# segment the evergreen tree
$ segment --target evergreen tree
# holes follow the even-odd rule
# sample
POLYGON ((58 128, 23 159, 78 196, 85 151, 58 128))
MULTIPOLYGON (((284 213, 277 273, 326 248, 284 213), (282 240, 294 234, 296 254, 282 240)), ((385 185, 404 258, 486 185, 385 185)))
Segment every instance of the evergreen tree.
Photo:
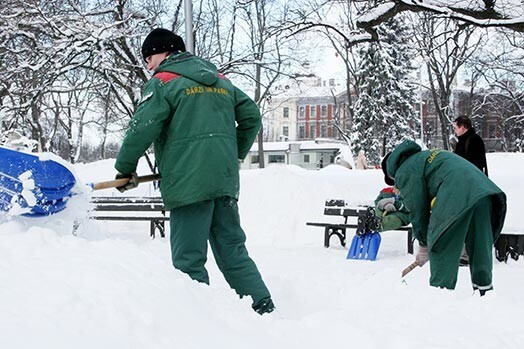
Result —
POLYGON ((413 138, 419 122, 414 109, 415 103, 414 86, 410 81, 410 73, 413 69, 411 64, 415 54, 406 25, 400 19, 392 19, 379 27, 380 41, 371 43, 359 51, 360 61, 357 76, 360 94, 355 105, 354 118, 352 126, 352 149, 354 154, 364 150, 370 163, 380 163, 380 158, 389 151, 404 138, 413 138))

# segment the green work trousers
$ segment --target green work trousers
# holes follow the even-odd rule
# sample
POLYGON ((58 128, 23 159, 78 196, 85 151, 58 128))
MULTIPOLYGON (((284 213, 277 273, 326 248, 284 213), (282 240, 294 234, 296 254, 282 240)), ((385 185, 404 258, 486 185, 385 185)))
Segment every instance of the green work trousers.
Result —
POLYGON ((471 279, 474 289, 488 290, 492 288, 493 246, 493 235, 491 221, 491 214, 492 210, 491 199, 487 197, 478 201, 474 207, 464 213, 447 229, 433 246, 429 253, 430 266, 431 272, 430 285, 443 288, 454 289, 456 285, 460 258, 464 242, 469 259, 471 279))
POLYGON ((170 211, 170 238, 173 266, 188 275, 193 279, 203 283, 209 284, 209 276, 205 266, 207 258, 207 241, 209 241, 216 263, 230 286, 241 296, 248 295, 252 297, 254 304, 270 295, 253 260, 249 256, 245 246, 246 236, 240 225, 237 201, 230 197, 220 197, 213 200, 207 200, 176 208, 170 211))

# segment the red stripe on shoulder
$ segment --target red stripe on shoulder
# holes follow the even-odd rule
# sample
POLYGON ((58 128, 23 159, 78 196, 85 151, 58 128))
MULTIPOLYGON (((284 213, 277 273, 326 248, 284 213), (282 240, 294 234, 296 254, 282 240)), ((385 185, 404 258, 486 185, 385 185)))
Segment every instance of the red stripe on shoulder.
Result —
POLYGON ((224 74, 218 73, 218 78, 226 80, 228 80, 228 79, 224 74))
POLYGON ((181 77, 182 76, 175 73, 169 72, 158 72, 152 77, 160 79, 163 83, 166 83, 174 79, 181 77))

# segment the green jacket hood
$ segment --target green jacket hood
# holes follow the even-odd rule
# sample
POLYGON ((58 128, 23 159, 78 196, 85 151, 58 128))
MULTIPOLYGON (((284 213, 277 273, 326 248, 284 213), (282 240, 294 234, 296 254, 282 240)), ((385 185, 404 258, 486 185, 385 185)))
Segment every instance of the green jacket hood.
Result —
POLYGON ((159 66, 155 72, 171 72, 180 75, 204 85, 209 86, 213 85, 218 80, 218 74, 216 66, 213 64, 187 52, 177 54, 173 54, 167 57, 159 66))
POLYGON ((397 171, 404 162, 407 159, 411 156, 421 151, 421 147, 414 142, 410 140, 406 140, 396 147, 392 152, 387 161, 387 171, 389 176, 394 179, 397 171))

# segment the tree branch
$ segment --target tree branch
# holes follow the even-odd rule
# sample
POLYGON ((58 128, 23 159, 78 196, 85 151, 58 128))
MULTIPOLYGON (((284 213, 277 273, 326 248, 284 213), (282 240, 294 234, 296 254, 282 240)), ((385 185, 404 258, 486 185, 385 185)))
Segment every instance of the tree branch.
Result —
POLYGON ((484 0, 484 7, 480 9, 470 9, 451 5, 444 6, 442 1, 437 3, 430 0, 395 0, 377 5, 369 10, 357 20, 357 26, 370 34, 373 38, 377 37, 375 27, 384 22, 403 12, 428 12, 441 15, 464 23, 486 28, 491 27, 496 27, 509 29, 518 32, 524 32, 524 18, 520 17, 513 18, 500 12, 495 9, 493 0, 484 0))

